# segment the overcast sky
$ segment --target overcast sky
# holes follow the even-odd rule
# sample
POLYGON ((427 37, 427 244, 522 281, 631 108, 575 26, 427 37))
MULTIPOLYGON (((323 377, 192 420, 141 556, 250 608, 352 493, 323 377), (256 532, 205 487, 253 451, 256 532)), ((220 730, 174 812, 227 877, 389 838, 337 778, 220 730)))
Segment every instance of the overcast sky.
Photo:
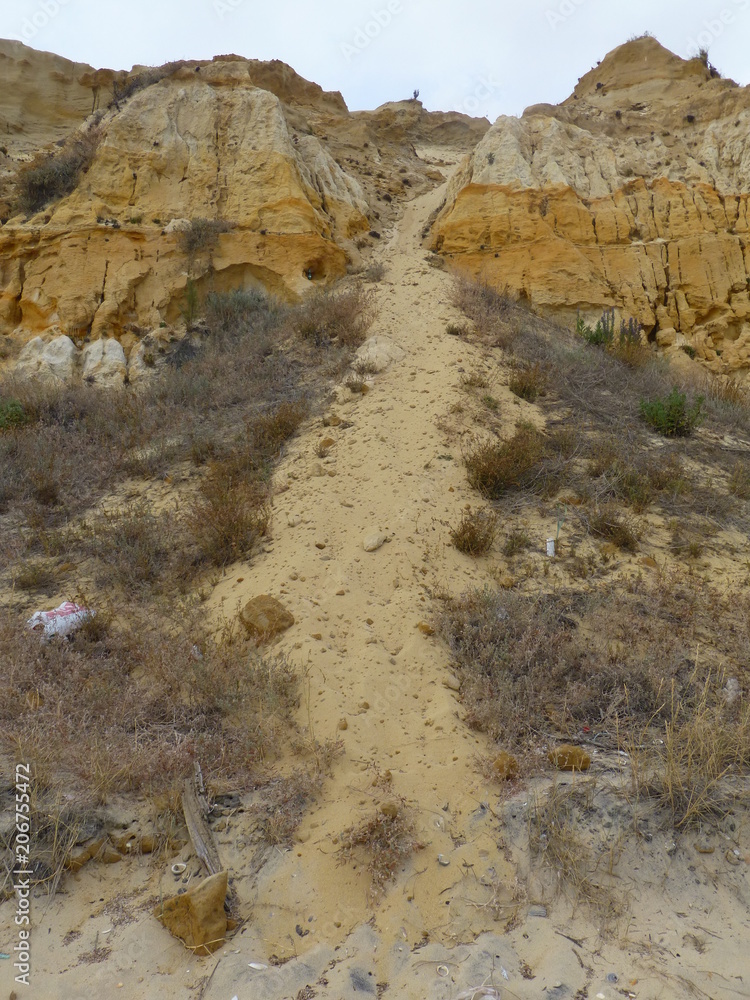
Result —
POLYGON ((98 67, 129 68, 134 64, 154 65, 181 58, 207 58, 227 52, 260 59, 281 59, 328 90, 340 90, 351 110, 371 109, 386 101, 408 98, 416 88, 428 110, 458 110, 495 119, 499 114, 520 114, 527 105, 540 102, 556 103, 568 96, 579 78, 616 46, 646 31, 683 58, 707 47, 711 62, 725 75, 744 85, 750 81, 750 0, 332 0, 57 0, 3 0, 0 9, 0 35, 98 67))

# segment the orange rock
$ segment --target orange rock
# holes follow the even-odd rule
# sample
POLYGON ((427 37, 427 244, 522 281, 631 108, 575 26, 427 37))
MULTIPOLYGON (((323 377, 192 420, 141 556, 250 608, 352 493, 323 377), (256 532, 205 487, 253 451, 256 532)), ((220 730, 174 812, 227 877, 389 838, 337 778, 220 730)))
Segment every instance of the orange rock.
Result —
POLYGON ((505 751, 501 751, 492 763, 492 769, 495 777, 501 780, 511 779, 517 777, 518 773, 518 763, 515 757, 505 751))
POLYGON ((208 955, 224 944, 227 928, 227 918, 224 908, 228 885, 227 871, 222 871, 202 881, 186 892, 166 900, 155 908, 154 915, 169 931, 197 955, 208 955))
POLYGON ((276 599, 268 595, 260 595, 248 601, 240 613, 240 618, 249 636, 263 641, 271 638, 291 627, 295 622, 294 616, 276 599))

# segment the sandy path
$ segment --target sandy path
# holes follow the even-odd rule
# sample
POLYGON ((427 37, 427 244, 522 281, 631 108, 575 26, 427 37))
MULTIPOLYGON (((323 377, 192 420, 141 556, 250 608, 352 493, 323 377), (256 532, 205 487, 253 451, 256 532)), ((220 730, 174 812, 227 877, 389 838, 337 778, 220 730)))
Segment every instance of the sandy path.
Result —
POLYGON ((435 591, 457 592, 481 580, 479 565, 449 546, 448 531, 471 498, 458 453, 449 457, 436 422, 460 396, 458 368, 467 356, 465 343, 445 335, 445 323, 458 317, 450 302, 450 277, 427 264, 419 236, 430 212, 440 201, 442 188, 411 202, 399 224, 384 236, 377 256, 386 267, 385 278, 374 287, 379 313, 371 335, 392 341, 405 355, 372 380, 371 391, 362 397, 344 389, 332 409, 350 428, 316 426, 299 438, 275 478, 283 490, 275 500, 273 541, 266 553, 219 585, 211 602, 228 614, 250 597, 265 592, 278 596, 295 614, 296 624, 277 645, 306 667, 309 696, 301 717, 318 739, 343 739, 345 752, 323 794, 324 801, 304 822, 295 854, 297 899, 279 911, 279 882, 287 878, 288 861, 269 882, 261 875, 257 905, 267 909, 265 941, 271 952, 282 956, 301 943, 289 940, 290 915, 313 907, 321 936, 331 944, 369 916, 366 873, 337 866, 331 838, 372 811, 388 796, 402 795, 414 809, 419 839, 426 844, 418 900, 406 902, 402 893, 388 895, 377 917, 384 927, 403 928, 410 944, 427 934, 449 940, 454 932, 437 907, 447 880, 437 854, 451 855, 462 817, 474 812, 483 800, 473 758, 486 742, 461 724, 444 647, 417 627, 431 616, 435 591), (381 531, 390 539, 376 551, 364 552, 363 537, 381 531), (325 460, 314 453, 318 440, 329 435, 336 440, 325 460), (392 786, 372 786, 373 777, 388 770, 392 786))

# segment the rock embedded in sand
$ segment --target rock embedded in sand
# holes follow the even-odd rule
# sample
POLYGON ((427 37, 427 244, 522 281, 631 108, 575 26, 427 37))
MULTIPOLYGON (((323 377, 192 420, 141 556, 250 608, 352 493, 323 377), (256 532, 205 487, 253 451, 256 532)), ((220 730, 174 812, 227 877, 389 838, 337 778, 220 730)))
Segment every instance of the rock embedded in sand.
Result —
POLYGON ((154 915, 172 935, 180 940, 197 955, 208 955, 224 943, 227 927, 227 918, 224 908, 228 885, 227 871, 222 871, 209 877, 184 893, 163 901, 153 911, 154 915))
POLYGON ((249 636, 264 640, 271 638, 291 627, 295 622, 294 616, 276 599, 268 595, 260 595, 248 601, 240 613, 240 618, 249 636))
POLYGON ((366 534, 363 539, 363 545, 364 551, 369 552, 375 551, 383 545, 387 539, 387 535, 383 532, 375 531, 366 534))
POLYGON ((558 769, 566 771, 585 771, 589 769, 591 763, 591 759, 588 753, 581 748, 570 744, 564 744, 548 752, 548 758, 558 769))

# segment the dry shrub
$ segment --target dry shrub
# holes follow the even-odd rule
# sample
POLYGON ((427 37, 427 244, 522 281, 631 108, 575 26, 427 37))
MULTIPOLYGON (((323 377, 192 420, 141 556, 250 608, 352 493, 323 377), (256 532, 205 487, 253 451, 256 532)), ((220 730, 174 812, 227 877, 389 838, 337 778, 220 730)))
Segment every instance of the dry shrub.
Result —
POLYGON ((313 742, 300 746, 305 751, 309 751, 312 756, 307 766, 295 768, 290 775, 272 778, 264 787, 258 801, 253 806, 253 811, 257 818, 260 835, 267 844, 289 847, 309 805, 321 791, 326 775, 332 774, 333 762, 343 752, 343 742, 328 740, 324 743, 313 742))
POLYGON ((477 556, 486 553, 491 547, 495 539, 498 528, 498 516, 492 509, 483 508, 477 510, 464 512, 458 525, 450 531, 451 541, 458 550, 468 555, 477 556))
POLYGON ((629 748, 634 786, 639 795, 655 799, 667 812, 670 822, 676 827, 693 827, 731 810, 737 795, 736 777, 750 765, 750 705, 744 700, 728 705, 722 687, 726 676, 709 674, 704 681, 695 700, 685 703, 673 689, 671 694, 668 714, 661 729, 647 729, 629 748))
POLYGON ((218 219, 195 218, 190 221, 188 226, 180 230, 177 241, 179 249, 186 257, 191 264, 199 254, 210 254, 215 250, 220 234, 230 231, 237 224, 218 219))
POLYGON ((279 454, 283 445, 294 435, 308 415, 309 403, 304 398, 282 402, 265 413, 260 414, 248 423, 248 438, 253 450, 265 460, 276 458, 279 454))
MULTIPOLYGON (((253 346, 256 347, 259 333, 257 329, 258 323, 278 322, 282 316, 284 311, 281 305, 259 289, 236 289, 225 293, 208 292, 205 299, 205 318, 213 338, 230 336, 234 338, 249 333, 253 335, 253 346)), ((263 345, 264 354, 267 348, 263 345)))
POLYGON ((99 559, 98 585, 117 584, 130 594, 137 593, 142 586, 153 586, 162 578, 170 564, 174 546, 174 534, 171 518, 166 514, 156 515, 143 500, 123 507, 116 513, 104 513, 88 522, 81 531, 83 547, 99 559))
POLYGON ((471 319, 479 336, 502 348, 508 348, 513 344, 518 332, 518 326, 515 314, 515 303, 507 293, 501 293, 489 285, 458 278, 453 282, 452 303, 471 319))
POLYGON ((395 878, 397 872, 417 849, 424 846, 416 840, 413 819, 404 799, 399 797, 391 799, 378 808, 374 814, 355 827, 346 829, 340 836, 340 845, 338 852, 340 864, 355 858, 360 851, 368 858, 367 869, 371 877, 370 895, 375 899, 382 895, 388 882, 395 878))
POLYGON ((93 161, 101 136, 100 129, 93 127, 77 134, 52 153, 38 155, 31 163, 20 170, 16 180, 17 200, 19 209, 28 215, 39 211, 52 201, 56 201, 73 191, 77 186, 81 173, 85 173, 93 161))
POLYGON ((382 280, 385 275, 386 271, 385 265, 381 262, 376 262, 371 264, 363 271, 362 276, 363 280, 372 283, 376 283, 382 280))
POLYGON ((509 746, 515 740, 527 745, 545 722, 565 733, 582 725, 624 726, 638 724, 666 710, 664 692, 673 681, 686 698, 691 682, 685 674, 694 636, 691 626, 698 595, 674 589, 669 601, 660 589, 663 582, 645 595, 623 596, 610 587, 589 595, 566 593, 530 596, 511 591, 475 590, 447 603, 438 621, 438 631, 451 648, 455 670, 460 674, 467 723, 509 746))
POLYGON ((214 462, 210 465, 208 474, 202 481, 196 498, 187 505, 185 523, 203 558, 218 566, 243 558, 267 532, 270 524, 270 507, 267 483, 261 479, 239 477, 229 463, 214 462))
POLYGON ((40 591, 52 592, 56 587, 58 578, 57 568, 47 561, 37 560, 30 560, 23 562, 15 568, 12 577, 13 585, 20 590, 33 592, 40 591))
MULTIPOLYGON (((529 812, 529 844, 532 856, 540 859, 554 874, 557 889, 571 890, 575 899, 595 908, 606 923, 614 919, 622 912, 623 902, 606 882, 603 858, 611 854, 612 845, 605 840, 594 848, 591 844, 584 818, 592 812, 595 790, 594 778, 577 782, 573 786, 553 784, 541 800, 535 799, 529 812)), ((607 874, 613 875, 611 862, 607 874)))
POLYGON ((637 440, 606 434, 592 436, 585 440, 583 450, 587 460, 588 479, 582 479, 575 484, 579 495, 597 504, 608 504, 615 501, 627 505, 637 512, 643 512, 652 503, 658 501, 673 510, 679 500, 685 506, 695 499, 695 488, 680 456, 675 450, 661 449, 657 452, 643 448, 637 440))
POLYGON ((366 334, 374 319, 374 307, 371 295, 359 286, 355 288, 337 292, 326 290, 314 292, 305 299, 303 303, 293 309, 290 318, 292 329, 297 336, 318 346, 325 346, 332 342, 349 347, 357 347, 365 340, 366 334))
POLYGON ((515 529, 510 532, 503 545, 502 549, 503 555, 509 558, 514 556, 523 551, 531 546, 531 540, 527 532, 521 529, 515 529))
POLYGON ((33 785, 41 792, 58 788, 102 802, 117 791, 159 792, 172 788, 193 770, 193 760, 199 760, 207 777, 229 777, 245 782, 260 773, 263 757, 272 753, 280 728, 289 731, 298 696, 295 672, 284 658, 261 658, 253 648, 228 636, 209 637, 195 612, 186 606, 175 608, 175 622, 165 623, 131 605, 126 615, 113 616, 103 635, 81 629, 69 640, 43 642, 37 633, 25 633, 16 617, 0 611, 0 631, 6 667, 6 695, 0 708, 0 752, 29 761, 34 769, 33 785))
POLYGON ((733 495, 741 499, 746 500, 750 499, 750 464, 740 460, 735 464, 730 476, 728 486, 729 492, 733 495))
POLYGON ((513 437, 506 441, 491 441, 480 444, 465 457, 469 484, 489 499, 498 499, 510 490, 530 487, 539 476, 545 452, 544 438, 536 428, 527 424, 520 424, 513 437))
MULTIPOLYGON (((32 885, 44 887, 49 895, 54 895, 66 869, 71 852, 75 846, 98 834, 102 828, 93 811, 84 801, 74 803, 75 797, 60 790, 54 796, 38 796, 31 780, 29 786, 30 801, 29 824, 29 877, 32 885)), ((6 868, 4 880, 0 884, 0 901, 14 896, 12 866, 6 868)), ((11 852, 14 846, 15 835, 2 832, 0 836, 0 852, 11 852)))
POLYGON ((547 368, 539 362, 533 363, 517 363, 514 367, 508 383, 509 389, 517 396, 533 403, 539 395, 545 395, 549 374, 547 368))
POLYGON ((174 74, 188 63, 183 60, 176 60, 157 67, 150 67, 143 71, 136 74, 129 74, 123 81, 113 80, 113 99, 112 104, 119 108, 119 103, 126 100, 131 96, 142 89, 149 87, 174 74))
POLYGON ((632 552, 637 551, 639 534, 638 528, 633 519, 624 514, 614 505, 610 504, 601 508, 587 517, 588 528, 593 536, 604 539, 622 549, 632 552))
POLYGON ((654 355, 648 344, 637 339, 625 338, 621 340, 615 340, 609 349, 612 356, 628 368, 635 369, 644 367, 652 363, 654 359, 654 355))
POLYGON ((447 335, 459 337, 463 339, 467 339, 471 332, 470 327, 466 324, 459 324, 450 322, 446 326, 445 331, 447 335))

